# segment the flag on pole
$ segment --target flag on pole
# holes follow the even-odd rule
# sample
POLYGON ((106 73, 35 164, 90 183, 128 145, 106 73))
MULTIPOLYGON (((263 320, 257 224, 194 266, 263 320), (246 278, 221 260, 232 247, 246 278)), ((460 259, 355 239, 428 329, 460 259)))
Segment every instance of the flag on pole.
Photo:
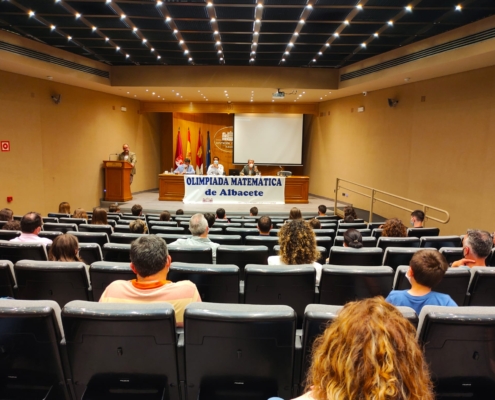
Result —
POLYGON ((177 139, 177 144, 175 158, 175 163, 177 167, 182 164, 184 160, 183 155, 182 142, 180 133, 180 129, 179 127, 177 139))
POLYGON ((208 168, 210 166, 211 162, 211 158, 210 141, 210 134, 208 130, 207 133, 207 142, 206 159, 206 168, 208 168))
POLYGON ((196 164, 198 168, 202 169, 203 161, 202 154, 203 156, 202 145, 202 140, 201 133, 201 129, 199 129, 198 143, 197 147, 196 160, 196 164))
POLYGON ((190 135, 190 131, 188 127, 188 134, 186 150, 186 159, 187 157, 190 161, 191 159, 191 146, 190 135))

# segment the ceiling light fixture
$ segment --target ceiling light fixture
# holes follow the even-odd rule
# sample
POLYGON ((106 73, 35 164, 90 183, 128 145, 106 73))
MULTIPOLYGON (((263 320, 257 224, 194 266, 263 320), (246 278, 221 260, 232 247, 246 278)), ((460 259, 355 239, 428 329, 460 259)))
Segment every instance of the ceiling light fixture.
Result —
POLYGON ((142 41, 142 42, 144 45, 147 41, 148 40, 144 38, 142 41))
POLYGON ((119 45, 118 47, 117 45, 116 50, 119 51, 120 49, 119 45))
POLYGON ((81 14, 80 13, 76 13, 75 16, 76 20, 77 19, 81 17, 81 14))
POLYGON ((125 14, 121 14, 121 19, 125 19, 126 17, 126 15, 125 14))
POLYGON ((393 22, 391 19, 389 22, 388 20, 388 25, 391 26, 393 26, 393 22))
POLYGON ((412 6, 410 5, 409 5, 405 7, 405 10, 409 12, 413 11, 412 10, 412 6))
POLYGON ((29 17, 33 17, 35 14, 35 12, 31 10, 28 12, 29 17))
POLYGON ((334 35, 335 37, 339 37, 339 33, 337 32, 335 32, 334 35))
POLYGON ((456 5, 455 8, 456 11, 461 11, 462 7, 461 5, 456 5))
POLYGON ((345 25, 349 25, 349 21, 347 20, 345 20, 344 23, 345 25))
POLYGON ((92 29, 93 32, 97 30, 97 27, 93 26, 92 29))
POLYGON ((137 32, 138 28, 136 27, 134 27, 133 30, 133 32, 137 32))
POLYGON ((364 9, 362 8, 364 7, 360 4, 359 4, 355 7, 358 8, 360 10, 364 9))
POLYGON ((166 22, 170 22, 171 21, 171 17, 169 16, 167 16, 165 20, 166 22))
POLYGON ((373 37, 374 36, 375 37, 379 37, 379 34, 378 33, 374 33, 373 37))
POLYGON ((50 26, 51 30, 55 30, 56 28, 56 26, 52 25, 50 26))

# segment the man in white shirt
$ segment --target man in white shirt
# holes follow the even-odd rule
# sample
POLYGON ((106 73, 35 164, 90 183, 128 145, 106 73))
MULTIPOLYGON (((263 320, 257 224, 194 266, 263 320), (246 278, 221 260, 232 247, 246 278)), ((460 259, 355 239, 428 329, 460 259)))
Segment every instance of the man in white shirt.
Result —
POLYGON ((31 212, 24 215, 21 220, 21 235, 11 240, 13 242, 36 242, 48 244, 52 244, 52 240, 45 238, 39 237, 38 235, 41 230, 42 223, 42 219, 39 213, 31 212))
POLYGON ((207 172, 207 175, 224 175, 224 169, 223 165, 219 164, 219 157, 215 157, 217 156, 213 157, 213 164, 210 165, 207 172))
POLYGON ((174 171, 175 174, 188 174, 190 175, 195 174, 195 170, 194 169, 190 164, 190 160, 191 159, 187 158, 184 160, 184 164, 179 165, 174 171))

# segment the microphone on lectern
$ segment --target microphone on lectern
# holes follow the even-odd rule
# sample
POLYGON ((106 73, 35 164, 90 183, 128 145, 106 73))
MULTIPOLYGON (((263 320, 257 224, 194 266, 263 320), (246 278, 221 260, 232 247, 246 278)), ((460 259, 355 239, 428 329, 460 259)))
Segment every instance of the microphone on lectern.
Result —
POLYGON ((113 155, 117 155, 117 156, 120 154, 116 153, 113 153, 109 154, 109 161, 111 161, 111 156, 113 155))

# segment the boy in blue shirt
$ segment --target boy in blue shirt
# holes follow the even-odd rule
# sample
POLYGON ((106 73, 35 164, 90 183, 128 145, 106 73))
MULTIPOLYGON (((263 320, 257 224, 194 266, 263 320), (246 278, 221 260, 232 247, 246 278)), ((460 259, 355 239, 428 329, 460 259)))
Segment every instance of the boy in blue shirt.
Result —
POLYGON ((436 286, 442 280, 444 275, 448 268, 448 264, 444 256, 437 251, 431 250, 420 250, 414 254, 411 260, 409 268, 406 275, 411 284, 411 290, 393 290, 386 299, 390 303, 396 306, 405 306, 413 308, 419 316, 423 306, 427 305, 450 306, 458 306, 449 295, 432 291, 432 287, 436 286))

